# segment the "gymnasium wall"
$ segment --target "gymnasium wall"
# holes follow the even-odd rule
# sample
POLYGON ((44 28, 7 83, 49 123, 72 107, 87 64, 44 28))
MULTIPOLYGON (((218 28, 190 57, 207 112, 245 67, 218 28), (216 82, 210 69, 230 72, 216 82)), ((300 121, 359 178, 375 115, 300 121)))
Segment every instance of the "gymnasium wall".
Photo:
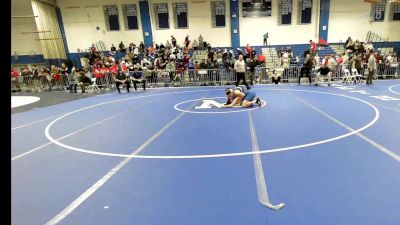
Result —
POLYGON ((157 43, 162 42, 165 44, 166 40, 170 40, 172 35, 174 35, 178 44, 183 45, 184 39, 188 34, 191 40, 199 37, 200 33, 206 42, 210 42, 212 46, 230 46, 230 28, 229 5, 229 1, 225 0, 226 26, 223 28, 213 28, 212 25, 210 0, 200 1, 159 0, 152 0, 150 7, 152 17, 153 37, 157 43), (153 9, 152 3, 164 3, 168 1, 169 21, 170 30, 157 30, 155 27, 153 9), (172 2, 187 2, 188 20, 188 29, 174 29, 173 10, 172 2))
MULTIPOLYGON (((69 47, 71 52, 76 52, 77 48, 84 49, 92 43, 102 40, 108 49, 112 43, 117 44, 122 40, 126 46, 130 42, 137 43, 143 42, 143 37, 140 20, 140 13, 138 1, 122 0, 115 1, 111 0, 103 0, 99 1, 87 0, 78 1, 80 0, 62 0, 57 2, 61 10, 65 26, 65 30, 69 47), (129 4, 137 4, 139 16, 139 30, 133 31, 125 31, 124 26, 122 10, 122 4, 129 4), (102 6, 107 4, 117 4, 119 7, 119 14, 121 31, 106 31, 105 27, 106 25, 102 6), (71 8, 71 6, 80 6, 80 8, 71 8), (100 26, 100 30, 96 30, 96 26, 100 26)), ((230 35, 229 26, 222 28, 211 28, 211 14, 210 1, 199 1, 199 3, 192 1, 187 2, 188 11, 189 19, 188 17, 189 29, 174 29, 172 3, 180 1, 167 0, 153 0, 150 5, 150 10, 153 32, 153 38, 155 42, 159 43, 163 42, 165 44, 167 40, 171 40, 170 36, 173 35, 177 38, 177 42, 182 44, 186 35, 190 35, 191 39, 196 38, 201 34, 206 41, 210 41, 215 46, 225 46, 230 45, 230 35), (157 3, 160 2, 169 2, 169 21, 170 29, 166 30, 158 30, 155 26, 152 3, 157 3)), ((229 25, 229 17, 227 14, 227 25, 229 25)))
POLYGON ((139 10, 138 2, 130 0, 100 0, 96 1, 90 0, 60 0, 56 2, 59 8, 60 6, 67 41, 70 52, 77 52, 78 48, 82 50, 90 47, 92 43, 103 41, 107 49, 109 49, 113 43, 118 49, 118 44, 122 41, 127 47, 130 42, 139 43, 144 40, 141 28, 140 17, 140 13, 138 9, 138 30, 125 30, 123 19, 122 6, 124 4, 136 4, 139 10), (118 5, 120 27, 120 31, 107 31, 106 27, 104 11, 103 10, 103 5, 114 5, 118 5))
MULTIPOLYGON (((319 1, 313 0, 312 17, 312 23, 306 25, 298 24, 299 19, 297 14, 299 2, 298 0, 293 0, 292 17, 292 25, 278 25, 278 0, 272 0, 272 17, 251 18, 245 17, 240 17, 240 42, 241 46, 245 46, 248 42, 252 46, 258 46, 263 45, 263 36, 267 31, 269 34, 269 41, 271 45, 286 44, 300 44, 309 43, 309 39, 317 39, 318 33, 319 1)), ((242 16, 241 3, 240 5, 240 16, 242 16)))
MULTIPOLYGON (((124 42, 126 46, 131 42, 138 43, 143 40, 143 35, 138 0, 57 0, 57 6, 60 7, 68 45, 70 53, 76 53, 78 49, 88 49, 92 43, 103 41, 108 50, 113 43, 117 46, 120 41, 124 42), (120 31, 107 31, 102 5, 117 4, 119 8, 120 31), (126 31, 122 11, 122 4, 137 4, 139 30, 132 30, 126 31)), ((192 40, 201 34, 206 42, 211 42, 212 46, 220 47, 225 46, 231 46, 230 27, 230 1, 226 0, 226 26, 222 28, 212 28, 210 0, 193 0, 187 1, 188 19, 188 29, 174 29, 172 2, 179 2, 179 0, 150 0, 150 14, 154 41, 166 43, 172 34, 177 38, 178 43, 182 44, 185 36, 189 34, 192 40), (154 18, 153 3, 169 2, 169 20, 170 29, 164 30, 156 29, 154 18)), ((314 0, 313 5, 312 23, 307 25, 298 25, 298 0, 293 0, 292 19, 292 25, 278 25, 278 0, 272 0, 272 17, 250 18, 242 17, 241 3, 239 7, 240 43, 243 47, 248 43, 253 46, 262 45, 263 34, 268 31, 270 45, 289 44, 305 44, 311 39, 317 40, 318 36, 319 7, 320 1, 314 0)), ((388 37, 391 42, 400 43, 400 22, 393 22, 388 20, 389 12, 389 7, 386 8, 385 22, 370 22, 371 4, 360 0, 330 0, 330 8, 328 38, 328 42, 335 43, 346 40, 349 35, 356 39, 364 40, 368 31, 373 31, 383 37, 388 37)), ((40 37, 36 34, 20 35, 25 31, 37 31, 34 18, 25 18, 23 19, 12 19, 11 46, 13 59, 13 52, 17 52, 20 57, 31 55, 40 56, 42 52, 40 44, 36 39, 40 37)), ((12 15, 33 15, 32 8, 30 0, 12 0, 12 15)), ((37 61, 38 57, 30 57, 37 61)))
MULTIPOLYGON (((11 18, 11 27, 12 25, 11 34, 11 55, 14 55, 14 52, 16 52, 18 56, 27 55, 36 55, 42 53, 40 42, 36 40, 34 40, 39 38, 39 36, 37 33, 25 34, 21 34, 21 32, 38 32, 36 25, 34 17, 28 18, 11 18)), ((33 12, 30 0, 11 0, 11 16, 22 16, 33 15, 33 12)))
POLYGON ((368 31, 372 31, 384 38, 388 37, 390 41, 400 41, 400 21, 394 22, 388 20, 389 14, 389 5, 386 6, 385 17, 385 22, 370 22, 371 3, 367 3, 362 0, 331 0, 330 10, 329 25, 328 40, 330 43, 344 41, 350 36, 354 39, 365 40, 368 31))

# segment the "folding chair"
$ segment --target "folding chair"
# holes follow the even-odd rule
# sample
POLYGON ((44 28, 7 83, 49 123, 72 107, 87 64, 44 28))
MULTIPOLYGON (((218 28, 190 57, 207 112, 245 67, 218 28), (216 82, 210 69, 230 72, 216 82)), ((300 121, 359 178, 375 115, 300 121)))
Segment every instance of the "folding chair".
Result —
POLYGON ((91 78, 92 84, 88 86, 88 93, 92 94, 93 90, 96 89, 97 93, 100 93, 100 90, 96 82, 97 78, 96 77, 92 77, 94 78, 91 78))
POLYGON ((350 73, 349 69, 343 69, 343 73, 342 78, 343 83, 346 84, 344 83, 352 84, 356 82, 355 76, 354 76, 350 73))
POLYGON ((362 80, 363 76, 359 74, 358 73, 357 69, 353 68, 352 71, 352 78, 353 76, 355 80, 353 81, 356 83, 362 83, 362 80))

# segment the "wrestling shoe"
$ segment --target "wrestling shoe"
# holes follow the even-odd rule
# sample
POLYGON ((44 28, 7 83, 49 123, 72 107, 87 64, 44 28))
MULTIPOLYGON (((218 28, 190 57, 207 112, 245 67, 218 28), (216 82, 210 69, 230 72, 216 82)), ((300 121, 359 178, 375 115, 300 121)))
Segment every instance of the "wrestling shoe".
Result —
POLYGON ((262 103, 260 99, 260 98, 257 98, 255 103, 256 103, 260 108, 262 103))

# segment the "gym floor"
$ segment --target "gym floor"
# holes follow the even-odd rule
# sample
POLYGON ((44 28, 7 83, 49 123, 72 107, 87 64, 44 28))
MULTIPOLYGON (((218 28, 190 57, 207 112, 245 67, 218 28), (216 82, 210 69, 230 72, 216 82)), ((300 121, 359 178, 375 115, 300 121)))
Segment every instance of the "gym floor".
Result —
POLYGON ((224 87, 164 88, 120 94, 114 92, 12 114, 12 225, 58 224, 81 225, 202 225, 206 224, 231 225, 294 225, 391 225, 400 224, 400 80, 380 80, 369 86, 362 84, 355 86, 336 84, 332 86, 258 85, 253 87, 255 94, 266 102, 262 107, 222 109, 208 106, 204 100, 224 101, 224 87))

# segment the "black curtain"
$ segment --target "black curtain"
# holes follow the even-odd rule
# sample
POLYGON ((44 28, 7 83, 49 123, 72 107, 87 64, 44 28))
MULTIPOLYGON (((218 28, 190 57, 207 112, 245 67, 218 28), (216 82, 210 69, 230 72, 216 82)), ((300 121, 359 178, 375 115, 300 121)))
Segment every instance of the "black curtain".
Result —
POLYGON ((138 29, 138 21, 136 16, 128 16, 127 18, 128 22, 127 20, 128 24, 128 29, 138 29))
POLYGON ((109 15, 108 18, 109 16, 109 20, 110 30, 119 30, 119 24, 118 15, 109 15))
POLYGON ((179 13, 181 14, 177 15, 178 28, 181 28, 188 27, 187 22, 187 13, 179 13))
POLYGON ((160 13, 158 14, 159 28, 169 28, 168 13, 160 13))

